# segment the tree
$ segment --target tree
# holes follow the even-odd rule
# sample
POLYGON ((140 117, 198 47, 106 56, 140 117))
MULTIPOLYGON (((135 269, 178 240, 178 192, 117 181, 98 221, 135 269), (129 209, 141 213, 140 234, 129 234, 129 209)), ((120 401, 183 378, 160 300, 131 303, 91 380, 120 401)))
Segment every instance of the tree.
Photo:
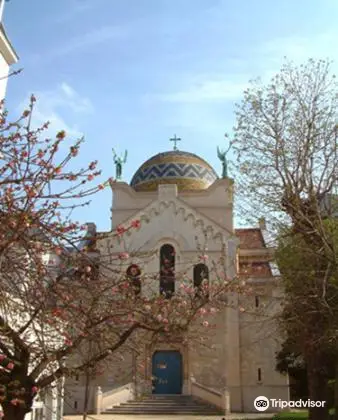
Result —
POLYGON ((305 363, 301 353, 295 351, 295 347, 291 340, 286 339, 281 346, 281 350, 277 353, 276 358, 276 370, 281 373, 289 375, 290 383, 290 398, 295 400, 302 399, 308 399, 307 373, 305 363))
MULTIPOLYGON (((323 264, 322 260, 326 257, 318 254, 315 249, 307 244, 299 233, 288 235, 284 233, 280 240, 276 255, 277 262, 280 269, 285 290, 285 298, 281 320, 281 326, 287 338, 287 350, 294 354, 298 354, 298 359, 304 361, 308 375, 308 383, 311 391, 311 386, 319 386, 317 396, 322 395, 322 399, 330 403, 328 382, 334 378, 333 374, 336 368, 337 353, 338 293, 337 289, 338 279, 338 272, 337 268, 327 280, 326 290, 324 299, 322 293, 322 284, 317 281, 318 270, 323 264), (316 356, 321 358, 321 364, 315 369, 316 383, 312 384, 313 378, 311 372, 307 365, 316 356)), ((335 248, 338 248, 338 223, 334 220, 325 220, 323 223, 325 230, 329 231, 327 235, 334 239, 335 248)))
MULTIPOLYGON (((338 127, 337 123, 338 95, 337 83, 334 76, 330 76, 330 62, 309 60, 305 65, 297 67, 291 63, 286 63, 270 83, 264 86, 257 80, 244 94, 244 98, 237 108, 237 121, 233 143, 239 170, 237 191, 246 211, 249 206, 254 214, 264 214, 276 231, 288 225, 293 228, 283 233, 296 235, 296 241, 300 241, 307 254, 299 255, 298 266, 304 268, 303 256, 307 262, 311 251, 312 264, 311 283, 292 282, 291 277, 289 291, 297 300, 299 311, 292 319, 299 332, 304 328, 308 331, 311 345, 304 348, 309 378, 309 395, 312 400, 320 400, 325 390, 321 368, 327 352, 321 346, 330 324, 327 319, 331 306, 329 295, 330 281, 337 269, 337 252, 331 230, 324 227, 324 217, 331 217, 335 211, 334 207, 324 208, 336 191, 337 186, 338 160, 337 152, 338 127), (313 312, 311 317, 302 317, 301 310, 309 310, 310 306, 313 312), (298 314, 305 324, 301 327, 297 320, 298 314)), ((314 408, 310 410, 310 420, 325 419, 328 415, 327 410, 314 408)))
MULTIPOLYGON (((106 183, 94 187, 86 186, 100 174, 96 169, 96 160, 84 168, 72 169, 73 159, 78 156, 81 140, 70 146, 64 157, 66 137, 64 132, 59 132, 54 140, 42 138, 48 125, 32 130, 31 121, 35 100, 32 95, 29 107, 15 123, 7 122, 7 113, 2 107, 0 122, 0 260, 1 267, 0 284, 0 400, 6 420, 22 420, 30 408, 37 393, 53 385, 61 378, 80 373, 90 373, 102 362, 120 351, 132 339, 151 341, 160 333, 162 337, 182 337, 193 322, 199 329, 209 327, 205 317, 217 311, 215 304, 224 305, 224 293, 242 290, 235 280, 225 279, 214 270, 215 280, 212 285, 201 284, 197 294, 188 279, 182 281, 180 290, 170 299, 163 295, 149 293, 139 294, 139 284, 124 271, 130 255, 121 253, 113 259, 110 249, 104 254, 95 247, 97 237, 89 231, 83 241, 83 227, 72 221, 70 215, 75 208, 88 204, 83 198, 102 190, 106 183), (94 343, 84 359, 80 354, 90 343, 94 343), (53 260, 57 261, 54 269, 47 264, 53 260)), ((118 227, 114 235, 121 237, 130 229, 138 229, 140 222, 135 219, 130 226, 118 227)))

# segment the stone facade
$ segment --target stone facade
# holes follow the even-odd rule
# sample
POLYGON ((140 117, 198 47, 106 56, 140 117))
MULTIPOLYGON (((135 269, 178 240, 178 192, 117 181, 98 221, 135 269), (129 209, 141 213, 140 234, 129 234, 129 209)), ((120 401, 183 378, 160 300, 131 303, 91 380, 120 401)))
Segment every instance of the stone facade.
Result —
MULTIPOLYGON (((154 347, 144 349, 143 361, 145 377, 138 389, 138 393, 151 393, 151 356, 157 350, 178 350, 183 358, 182 374, 183 378, 183 393, 190 394, 193 382, 213 391, 224 392, 225 388, 230 393, 230 409, 234 412, 247 412, 254 411, 253 400, 260 395, 288 400, 289 396, 288 379, 275 371, 275 353, 278 349, 278 334, 272 316, 278 309, 278 296, 280 292, 277 278, 273 278, 269 264, 271 253, 265 245, 261 228, 235 230, 233 224, 232 179, 217 179, 209 188, 198 191, 179 191, 175 184, 159 184, 156 191, 137 191, 124 182, 111 182, 113 193, 112 220, 112 232, 120 225, 127 225, 134 219, 140 220, 141 226, 139 230, 127 234, 123 246, 111 234, 98 241, 98 249, 102 252, 119 253, 126 250, 131 254, 135 252, 133 263, 142 264, 144 272, 154 273, 159 270, 159 257, 157 251, 145 264, 141 257, 137 258, 137 250, 143 253, 153 250, 158 251, 163 244, 170 243, 175 249, 177 262, 182 270, 186 270, 189 278, 193 276, 191 262, 199 256, 195 243, 207 241, 208 255, 211 260, 219 258, 222 247, 227 249, 227 276, 242 275, 254 291, 245 298, 236 294, 229 296, 233 305, 217 313, 212 321, 217 327, 212 332, 204 331, 209 345, 191 349, 180 343, 163 343, 154 347), (246 311, 241 312, 242 306, 246 311)), ((94 381, 91 392, 91 404, 94 404, 94 388, 99 385, 104 389, 123 385, 122 381, 109 384, 108 376, 119 376, 112 370, 94 381)), ((133 372, 132 360, 123 360, 125 372, 133 372)), ((80 389, 81 383, 71 385, 73 392, 80 389)), ((81 406, 81 393, 77 392, 77 407, 81 406)), ((66 414, 73 412, 65 407, 66 414)), ((131 374, 124 382, 132 380, 131 374)))

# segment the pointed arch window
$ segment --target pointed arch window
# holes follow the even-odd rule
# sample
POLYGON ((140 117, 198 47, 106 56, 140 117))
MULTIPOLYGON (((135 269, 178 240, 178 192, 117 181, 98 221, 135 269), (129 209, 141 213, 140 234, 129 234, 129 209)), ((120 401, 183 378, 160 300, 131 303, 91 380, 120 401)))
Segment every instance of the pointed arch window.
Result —
POLYGON ((202 285, 206 284, 207 288, 209 287, 209 271, 208 267, 204 264, 202 263, 198 263, 200 264, 195 265, 193 271, 193 281, 194 287, 196 291, 196 296, 202 296, 202 295, 208 299, 209 295, 208 289, 204 289, 203 293, 202 290, 202 285))
POLYGON ((141 292, 141 282, 140 278, 141 274, 141 270, 137 264, 133 264, 128 267, 128 268, 126 272, 128 278, 130 282, 134 292, 135 296, 139 295, 141 292))
POLYGON ((160 294, 164 295, 166 298, 170 298, 174 294, 175 290, 175 248, 170 244, 164 244, 160 249, 160 294))

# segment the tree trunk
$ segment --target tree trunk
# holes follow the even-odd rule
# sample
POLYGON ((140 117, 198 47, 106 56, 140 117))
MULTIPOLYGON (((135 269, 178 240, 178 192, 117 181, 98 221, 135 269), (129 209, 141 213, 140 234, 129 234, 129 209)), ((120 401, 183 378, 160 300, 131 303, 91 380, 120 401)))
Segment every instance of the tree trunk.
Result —
POLYGON ((27 412, 27 409, 19 406, 16 406, 9 402, 5 403, 3 401, 2 405, 4 414, 3 420, 24 420, 25 415, 30 411, 28 410, 27 412))
POLYGON ((85 391, 84 401, 83 414, 83 420, 86 420, 87 418, 87 414, 89 398, 90 377, 90 371, 88 368, 86 371, 85 391))
POLYGON ((321 401, 325 401, 324 407, 309 407, 309 420, 329 420, 328 395, 329 395, 328 390, 329 390, 328 381, 329 380, 327 372, 325 366, 326 357, 320 354, 311 354, 307 359, 308 386, 309 388, 309 399, 313 402, 321 401))

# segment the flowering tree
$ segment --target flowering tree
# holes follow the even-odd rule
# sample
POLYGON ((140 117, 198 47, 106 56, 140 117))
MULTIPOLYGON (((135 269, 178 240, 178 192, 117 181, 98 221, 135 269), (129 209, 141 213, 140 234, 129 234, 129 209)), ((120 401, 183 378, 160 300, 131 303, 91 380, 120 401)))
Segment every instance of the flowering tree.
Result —
MULTIPOLYGON (((94 161, 84 168, 73 169, 73 160, 78 154, 81 141, 75 143, 62 155, 66 141, 64 132, 59 132, 54 140, 43 138, 47 123, 41 128, 32 130, 31 121, 35 99, 32 95, 29 107, 16 122, 10 123, 2 105, 0 117, 0 260, 1 267, 0 282, 0 401, 7 420, 22 420, 31 407, 34 398, 39 391, 48 388, 60 378, 91 370, 116 353, 132 339, 152 341, 159 333, 164 337, 181 336, 193 323, 199 327, 208 327, 209 323, 204 317, 215 312, 214 301, 223 306, 225 293, 242 289, 235 280, 225 280, 215 265, 213 285, 201 284, 197 293, 187 279, 182 279, 180 290, 170 299, 157 293, 139 293, 139 279, 125 274, 124 263, 129 256, 125 253, 114 257, 100 253, 94 244, 97 238, 88 233, 83 243, 83 227, 71 220, 70 215, 74 208, 88 204, 84 199, 104 188, 106 184, 91 187, 90 183, 100 174, 94 161), (88 343, 94 343, 85 358, 81 356, 88 343), (51 258, 57 261, 55 268, 47 267, 51 258)), ((130 229, 138 229, 140 221, 136 220, 129 226, 117 229, 113 235, 121 236, 130 229)), ((174 277, 179 281, 179 273, 174 277)), ((154 275, 153 282, 159 279, 154 275)))

